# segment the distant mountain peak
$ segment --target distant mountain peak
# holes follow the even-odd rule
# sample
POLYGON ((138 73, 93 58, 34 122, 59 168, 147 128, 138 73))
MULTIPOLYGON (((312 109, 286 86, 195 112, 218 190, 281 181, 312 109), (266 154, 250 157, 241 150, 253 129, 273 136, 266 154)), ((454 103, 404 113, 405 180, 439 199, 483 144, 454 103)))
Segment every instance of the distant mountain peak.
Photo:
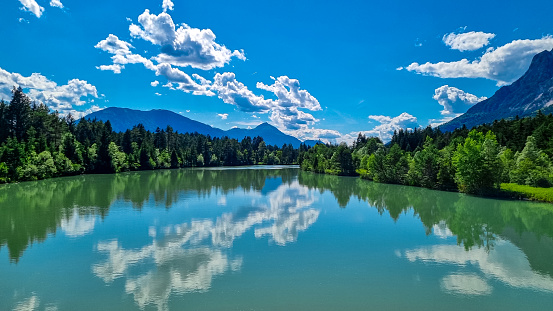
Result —
POLYGON ((534 114, 539 110, 546 114, 553 111, 553 50, 550 51, 546 50, 535 55, 528 69, 524 75, 510 85, 501 87, 493 96, 472 106, 466 113, 440 126, 441 131, 451 131, 464 125, 468 128, 487 123, 491 123, 497 120, 513 118, 517 116, 522 117, 530 116, 534 114))
POLYGON ((149 111, 144 111, 127 108, 111 107, 87 115, 85 118, 105 121, 110 120, 113 129, 118 132, 123 132, 140 123, 144 125, 145 129, 155 131, 157 128, 164 129, 169 125, 176 131, 180 133, 193 133, 195 132, 213 137, 222 137, 226 136, 240 140, 248 136, 252 138, 260 135, 268 145, 276 145, 281 148, 283 144, 290 144, 297 148, 302 143, 299 139, 281 132, 279 129, 265 122, 252 129, 245 129, 235 128, 225 131, 186 117, 169 110, 159 109, 153 109, 149 111))
POLYGON ((255 127, 257 129, 266 129, 264 128, 271 129, 277 129, 276 127, 272 125, 267 122, 264 122, 255 127))

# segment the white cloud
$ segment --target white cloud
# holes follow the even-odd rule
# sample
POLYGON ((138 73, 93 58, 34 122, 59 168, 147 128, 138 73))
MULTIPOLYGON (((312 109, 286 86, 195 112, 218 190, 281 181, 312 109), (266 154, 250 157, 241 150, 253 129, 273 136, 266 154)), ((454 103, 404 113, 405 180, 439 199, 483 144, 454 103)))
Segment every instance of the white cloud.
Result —
POLYGON ((43 12, 44 12, 44 8, 37 3, 36 0, 19 0, 19 1, 23 6, 22 10, 28 11, 32 13, 39 18, 40 18, 43 12))
POLYGON ((107 38, 99 42, 95 46, 95 48, 100 49, 107 52, 111 54, 120 54, 122 55, 131 54, 130 48, 135 48, 129 43, 119 39, 118 37, 110 33, 107 38))
POLYGON ((161 46, 161 53, 154 58, 159 62, 182 67, 188 66, 199 69, 208 70, 226 65, 234 57, 245 60, 245 56, 243 52, 238 50, 232 51, 224 46, 215 42, 216 35, 209 29, 202 29, 193 28, 183 23, 177 29, 170 15, 165 12, 158 15, 150 14, 149 10, 145 10, 138 18, 139 25, 134 24, 130 25, 129 29, 132 36, 141 38, 152 43, 152 44, 161 46))
POLYGON ((429 125, 434 128, 439 126, 445 123, 450 121, 456 117, 454 116, 450 116, 446 117, 437 119, 429 119, 429 125))
POLYGON ((533 56, 545 50, 549 50, 553 49, 553 37, 547 36, 540 39, 532 40, 516 40, 495 49, 489 48, 483 56, 475 60, 471 61, 464 59, 458 61, 450 62, 427 63, 421 64, 414 62, 405 69, 421 74, 444 78, 485 78, 491 80, 496 81, 498 85, 503 85, 511 83, 520 77, 528 68, 533 56))
POLYGON ((123 69, 125 64, 135 64, 139 63, 144 65, 148 70, 156 70, 156 66, 149 60, 137 54, 133 54, 130 49, 135 48, 129 43, 119 39, 116 35, 110 34, 107 38, 99 42, 95 46, 95 48, 100 49, 114 55, 112 57, 113 65, 103 65, 95 67, 101 70, 110 70, 117 74, 123 69))
POLYGON ((159 81, 156 80, 150 83, 152 87, 157 87, 159 85, 159 81))
MULTIPOLYGON (((322 109, 318 100, 307 91, 300 89, 299 81, 285 76, 273 78, 274 82, 271 86, 258 81, 257 88, 271 92, 277 99, 267 99, 262 95, 258 95, 253 92, 244 84, 236 80, 235 74, 231 72, 216 73, 212 82, 196 74, 189 75, 177 67, 191 67, 206 70, 226 66, 234 57, 245 60, 244 52, 238 50, 233 51, 215 42, 216 37, 210 29, 196 29, 184 24, 175 25, 173 19, 166 11, 172 9, 172 1, 163 2, 164 12, 156 15, 147 10, 139 16, 137 24, 130 24, 129 29, 131 36, 142 39, 161 47, 161 53, 148 59, 132 52, 133 46, 111 34, 104 40, 100 41, 95 47, 112 54, 113 65, 97 66, 101 70, 108 70, 118 73, 128 64, 142 63, 148 69, 154 71, 157 76, 164 76, 169 81, 163 86, 175 90, 179 90, 196 95, 218 96, 224 102, 235 106, 241 111, 252 113, 267 113, 271 112, 270 119, 279 129, 287 131, 295 131, 307 129, 318 121, 314 116, 304 110, 317 111, 322 109)), ((320 132, 316 135, 338 135, 328 132, 320 132)), ((157 86, 156 82, 151 86, 157 86)))
POLYGON ((272 100, 256 95, 242 83, 236 80, 235 74, 231 72, 226 72, 222 74, 217 73, 214 78, 213 84, 211 86, 211 90, 215 91, 220 99, 222 99, 225 103, 237 106, 239 110, 246 112, 266 113, 273 105, 272 100))
POLYGON ((282 130, 305 130, 308 126, 320 121, 310 114, 300 110, 296 107, 288 107, 274 106, 271 110, 270 120, 279 128, 282 130))
POLYGON ((322 109, 317 99, 305 90, 301 90, 299 81, 296 79, 291 79, 286 76, 281 76, 275 79, 271 77, 275 82, 271 85, 267 85, 261 82, 256 83, 257 88, 271 92, 278 98, 272 102, 271 114, 270 118, 273 123, 282 130, 295 131, 293 130, 307 129, 308 125, 312 125, 318 121, 314 116, 298 109, 307 109, 313 111, 318 111, 322 109))
POLYGON ((334 143, 338 141, 343 135, 338 131, 329 129, 307 128, 300 128, 302 129, 291 131, 284 131, 285 133, 293 136, 303 141, 308 140, 320 140, 325 143, 334 143))
POLYGON ((163 0, 162 7, 164 12, 166 12, 168 10, 173 10, 174 6, 174 3, 170 0, 163 0))
POLYGON ((64 8, 64 6, 61 2, 60 0, 51 0, 49 4, 50 4, 51 7, 64 8))
MULTIPOLYGON (((393 135, 393 131, 401 129, 413 129, 419 127, 418 123, 417 118, 413 116, 408 113, 404 112, 398 116, 392 118, 388 116, 378 115, 370 115, 369 118, 378 122, 381 124, 366 132, 370 136, 375 136, 379 137, 383 141, 389 141, 393 135)), ((355 138, 358 136, 356 134, 355 138)))
POLYGON ((220 113, 216 115, 219 116, 222 120, 226 120, 228 117, 228 113, 220 114, 220 113))
POLYGON ((116 74, 120 74, 121 73, 121 69, 125 69, 123 65, 113 64, 111 65, 104 65, 96 66, 97 69, 104 71, 111 71, 116 74))
POLYGON ((296 79, 291 79, 286 76, 281 76, 274 80, 276 81, 271 85, 266 85, 261 82, 257 83, 256 87, 273 93, 278 97, 278 106, 283 107, 290 107, 305 108, 314 111, 321 110, 321 107, 317 99, 305 90, 300 90, 300 82, 296 79))
POLYGON ((495 38, 495 34, 491 33, 478 32, 470 31, 472 32, 462 33, 458 34, 454 33, 447 34, 443 36, 443 42, 452 49, 463 51, 473 51, 481 48, 485 46, 489 45, 491 39, 495 38))
MULTIPOLYGON (((166 77, 169 82, 168 84, 173 88, 173 83, 177 84, 176 90, 177 89, 187 93, 192 93, 195 95, 199 95, 214 96, 215 94, 209 89, 210 85, 209 81, 205 79, 199 79, 200 83, 196 82, 192 77, 177 68, 173 68, 170 64, 163 63, 156 66, 156 75, 166 77)), ((195 78, 199 77, 198 75, 194 75, 195 78)))
POLYGON ((477 103, 486 99, 486 97, 479 97, 475 95, 465 92, 457 88, 448 86, 449 85, 443 85, 435 90, 435 93, 433 97, 444 108, 441 112, 442 115, 457 115, 461 114, 465 112, 472 106, 477 103))
POLYGON ((51 110, 57 110, 63 115, 70 113, 79 113, 72 108, 75 106, 83 106, 86 102, 84 99, 91 97, 98 98, 96 87, 83 80, 75 79, 69 80, 67 84, 59 86, 56 82, 50 80, 44 76, 38 73, 34 73, 27 77, 17 73, 12 73, 0 68, 0 96, 7 100, 11 98, 11 89, 15 86, 25 89, 32 100, 36 100, 45 103, 51 110))

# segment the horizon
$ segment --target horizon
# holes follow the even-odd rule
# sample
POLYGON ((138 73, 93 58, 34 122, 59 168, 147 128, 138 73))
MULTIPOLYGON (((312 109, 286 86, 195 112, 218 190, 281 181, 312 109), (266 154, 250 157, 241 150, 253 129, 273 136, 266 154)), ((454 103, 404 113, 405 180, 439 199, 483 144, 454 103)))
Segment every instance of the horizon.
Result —
POLYGON ((394 130, 439 125, 467 111, 471 106, 493 95, 501 86, 508 85, 524 74, 534 55, 545 50, 553 50, 553 21, 547 17, 549 2, 533 0, 520 7, 515 1, 450 3, 427 1, 420 3, 401 2, 373 4, 350 1, 337 5, 306 1, 299 3, 289 1, 273 5, 247 1, 238 6, 219 0, 208 6, 201 3, 174 0, 144 1, 98 1, 93 4, 70 0, 8 0, 1 5, 0 15, 5 25, 0 31, 4 42, 17 49, 0 49, 0 99, 10 100, 12 86, 21 86, 30 97, 63 114, 72 113, 77 118, 107 107, 127 108, 137 110, 167 110, 220 129, 255 127, 265 122, 301 140, 320 140, 333 143, 352 142, 359 133, 388 140, 394 130))

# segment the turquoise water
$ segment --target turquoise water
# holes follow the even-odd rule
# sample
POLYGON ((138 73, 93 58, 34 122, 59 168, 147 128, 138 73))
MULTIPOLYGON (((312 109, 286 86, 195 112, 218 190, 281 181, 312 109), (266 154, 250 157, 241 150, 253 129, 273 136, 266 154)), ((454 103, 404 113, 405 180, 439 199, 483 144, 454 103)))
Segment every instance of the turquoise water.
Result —
POLYGON ((553 301, 553 206, 548 204, 487 199, 417 188, 373 183, 355 178, 311 174, 289 167, 250 167, 242 168, 186 169, 75 177, 0 186, 0 310, 338 310, 432 310, 551 310, 553 301))

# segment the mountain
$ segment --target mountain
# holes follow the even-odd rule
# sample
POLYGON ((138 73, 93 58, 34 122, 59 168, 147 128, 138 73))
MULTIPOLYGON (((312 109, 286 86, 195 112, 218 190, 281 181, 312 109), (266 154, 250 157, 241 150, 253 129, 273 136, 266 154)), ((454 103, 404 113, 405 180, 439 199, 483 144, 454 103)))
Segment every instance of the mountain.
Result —
POLYGON ((196 132, 214 137, 222 137, 226 136, 240 140, 247 136, 253 138, 257 136, 263 137, 264 141, 269 145, 275 145, 280 147, 284 144, 292 144, 296 149, 301 144, 300 140, 292 136, 283 133, 275 127, 267 123, 263 123, 252 129, 245 129, 235 128, 225 131, 191 119, 167 110, 158 109, 147 111, 143 111, 125 108, 110 107, 90 114, 84 117, 87 119, 95 119, 103 121, 109 120, 114 131, 119 132, 123 132, 140 123, 144 125, 145 129, 154 132, 157 128, 164 129, 169 125, 176 131, 180 133, 191 133, 196 132))
POLYGON ((164 129, 169 125, 176 131, 180 133, 193 132, 197 132, 202 134, 220 137, 224 135, 224 131, 180 115, 171 111, 158 109, 147 111, 143 111, 126 108, 110 107, 90 114, 84 117, 87 119, 95 119, 105 121, 110 120, 113 130, 117 132, 123 132, 138 124, 143 124, 146 130, 154 132, 157 128, 164 129))
POLYGON ((539 110, 546 114, 553 111, 553 51, 546 50, 534 56, 530 66, 526 73, 516 81, 510 85, 502 87, 491 97, 474 105, 464 114, 440 126, 441 131, 451 131, 464 125, 469 129, 480 124, 491 123, 496 120, 513 118, 517 116, 522 117, 533 115, 539 110))
POLYGON ((253 129, 246 129, 234 128, 229 130, 225 132, 225 135, 240 140, 247 136, 253 137, 258 136, 263 137, 266 143, 272 145, 276 145, 280 147, 284 144, 291 144, 297 148, 301 144, 300 140, 292 136, 284 134, 275 127, 265 122, 259 125, 253 129))

